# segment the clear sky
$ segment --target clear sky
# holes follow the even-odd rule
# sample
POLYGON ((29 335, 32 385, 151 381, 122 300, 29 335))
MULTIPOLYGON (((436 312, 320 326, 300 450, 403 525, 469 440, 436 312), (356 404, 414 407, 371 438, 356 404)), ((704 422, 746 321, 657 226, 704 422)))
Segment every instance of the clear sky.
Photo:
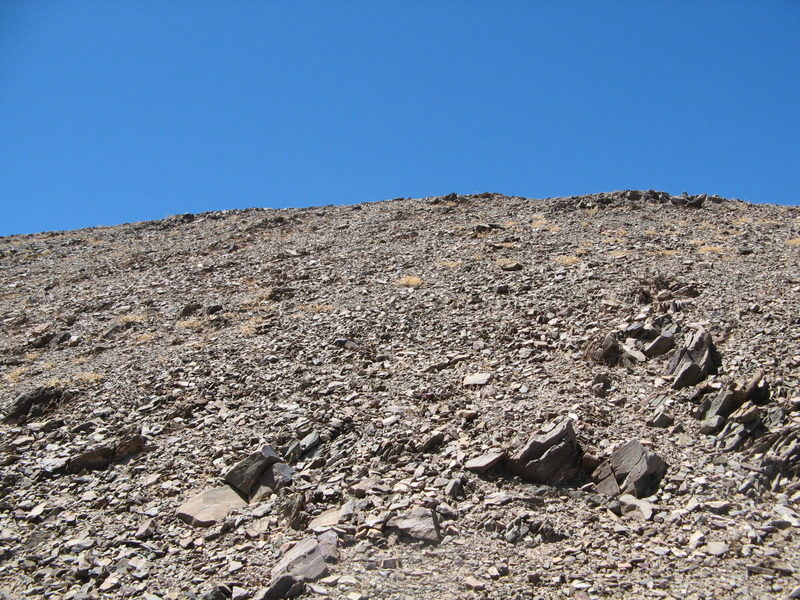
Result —
POLYGON ((227 208, 308 206, 487 191, 538 198, 637 188, 713 193, 758 202, 800 204, 800 1, 794 0, 598 1, 339 1, 1 0, 0 5, 0 235, 117 224, 227 208))

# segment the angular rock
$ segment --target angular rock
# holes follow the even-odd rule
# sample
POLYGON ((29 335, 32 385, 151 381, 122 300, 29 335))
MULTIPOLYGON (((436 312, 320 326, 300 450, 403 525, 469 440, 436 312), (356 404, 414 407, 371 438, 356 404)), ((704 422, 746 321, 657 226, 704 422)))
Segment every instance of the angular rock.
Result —
POLYGON ((297 578, 290 574, 284 574, 272 580, 267 588, 261 590, 255 595, 254 600, 280 600, 288 598, 295 598, 303 594, 305 590, 305 582, 297 578))
POLYGON ((648 426, 659 428, 665 428, 669 427, 674 424, 674 417, 669 412, 665 411, 657 411, 653 416, 647 423, 648 426))
POLYGON ((339 523, 340 516, 340 512, 338 508, 332 508, 322 513, 316 517, 309 523, 308 528, 316 533, 321 533, 327 531, 332 527, 339 523))
POLYGON ((622 355, 621 345, 613 333, 607 333, 604 337, 592 340, 590 340, 585 349, 585 356, 592 361, 599 363, 603 363, 609 366, 617 366, 622 355))
POLYGON ((62 399, 63 394, 63 390, 55 387, 39 387, 29 392, 21 394, 15 398, 7 409, 3 421, 7 423, 15 423, 22 424, 31 419, 39 417, 62 399))
POLYGON ((650 521, 653 515, 653 505, 645 500, 639 499, 630 494, 622 494, 618 499, 620 503, 622 514, 641 521, 650 521))
POLYGON ((493 451, 474 458, 469 460, 464 464, 464 468, 467 470, 478 473, 484 473, 502 462, 506 456, 504 451, 493 451))
POLYGON ((592 475, 598 492, 610 496, 616 496, 620 494, 630 494, 637 498, 646 497, 655 492, 667 469, 667 465, 664 460, 655 453, 645 448, 639 441, 634 440, 627 443, 617 450, 605 461, 598 468, 592 475))
POLYGON ((700 423, 700 433, 706 435, 716 434, 725 424, 725 418, 721 416, 715 416, 704 420, 700 423))
POLYGON ((546 430, 531 437, 525 445, 516 453, 509 458, 508 465, 512 472, 529 481, 548 484, 568 481, 576 478, 581 471, 581 452, 571 420, 567 418, 552 424, 546 430))
POLYGON ((289 575, 299 581, 314 581, 328 575, 328 568, 319 547, 318 541, 314 538, 308 538, 299 542, 288 551, 271 570, 271 576, 274 581, 284 575, 289 575))
POLYGON ((274 493, 285 487, 291 486, 294 480, 295 472, 293 468, 284 462, 277 462, 266 470, 261 477, 260 484, 263 487, 269 487, 274 493))
POLYGON ((464 378, 463 383, 464 386, 471 386, 469 385, 481 386, 485 385, 491 380, 492 374, 490 373, 475 373, 464 378))
POLYGON ((222 479, 238 491, 241 495, 249 500, 252 494, 255 490, 264 471, 269 467, 278 462, 282 462, 282 458, 278 454, 271 446, 263 446, 260 450, 251 454, 228 471, 222 479))
POLYGON ((67 465, 67 470, 72 473, 79 473, 82 471, 101 470, 108 467, 115 455, 115 450, 114 446, 100 446, 87 451, 70 459, 67 465))
POLYGON ((642 350, 646 357, 650 358, 662 355, 671 350, 674 344, 674 338, 672 334, 668 332, 663 332, 642 350))
POLYGON ((419 446, 418 450, 421 452, 428 452, 436 448, 443 442, 445 438, 445 434, 441 431, 436 430, 431 432, 427 435, 419 446))
POLYGON ((670 361, 666 374, 674 376, 672 389, 680 389, 697 384, 713 371, 713 341, 711 336, 704 328, 700 328, 685 341, 684 346, 677 351, 670 361))
POLYGON ((235 490, 228 486, 223 486, 201 492, 180 506, 177 510, 177 516, 187 524, 200 527, 209 527, 222 520, 232 509, 243 507, 247 504, 235 490))
POLYGON ((434 511, 421 507, 415 507, 411 511, 399 515, 388 520, 386 524, 388 527, 396 529, 408 536, 414 539, 429 542, 438 543, 441 539, 438 518, 434 511))

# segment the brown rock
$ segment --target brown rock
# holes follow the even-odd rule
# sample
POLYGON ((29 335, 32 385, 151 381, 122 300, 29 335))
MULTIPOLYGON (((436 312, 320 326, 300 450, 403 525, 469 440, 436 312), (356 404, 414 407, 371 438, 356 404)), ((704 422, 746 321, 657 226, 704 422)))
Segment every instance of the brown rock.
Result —
POLYGON ((223 486, 201 492, 180 506, 177 510, 177 516, 186 523, 193 526, 206 527, 213 525, 223 519, 232 509, 244 507, 247 503, 242 499, 238 493, 228 486, 223 486))

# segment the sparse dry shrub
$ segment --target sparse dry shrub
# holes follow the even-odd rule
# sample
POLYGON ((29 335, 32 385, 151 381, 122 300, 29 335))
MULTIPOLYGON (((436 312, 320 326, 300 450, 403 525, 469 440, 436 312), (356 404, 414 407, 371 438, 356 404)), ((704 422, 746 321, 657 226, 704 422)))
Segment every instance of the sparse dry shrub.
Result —
POLYGON ((418 287, 424 282, 421 278, 414 276, 405 276, 396 280, 394 283, 405 287, 414 288, 418 287))
POLYGON ((629 255, 629 251, 625 250, 613 250, 608 252, 608 256, 615 258, 620 258, 625 257, 629 255))
POLYGON ((800 238, 795 238, 787 241, 786 244, 792 246, 800 246, 800 238))
POLYGON ((148 332, 140 335, 136 337, 133 341, 134 344, 144 344, 148 343, 157 337, 157 334, 154 332, 148 332))
POLYGON ((589 253, 590 250, 588 248, 580 247, 575 250, 574 254, 578 256, 581 256, 589 253))
POLYGON ((457 268, 463 266, 463 261, 443 260, 439 260, 436 265, 447 268, 457 268))
POLYGON ((80 372, 72 375, 71 380, 75 382, 82 383, 96 384, 104 379, 104 376, 99 373, 95 372, 80 372))
POLYGON ((143 314, 137 314, 133 315, 125 315, 121 316, 117 319, 118 323, 123 324, 140 323, 146 320, 147 316, 143 314))
POLYGON ((703 245, 698 250, 699 252, 707 254, 713 253, 716 254, 720 254, 724 252, 723 248, 719 246, 703 245))
POLYGON ((183 329, 195 331, 202 329, 203 325, 202 321, 198 319, 187 319, 176 322, 176 325, 183 329))
POLYGON ((559 265, 568 266, 574 265, 580 262, 580 260, 577 256, 567 255, 554 256, 553 261, 559 265))
POLYGON ((29 371, 29 367, 24 366, 20 366, 9 370, 9 371, 3 374, 6 380, 10 385, 15 386, 22 382, 25 378, 29 371))

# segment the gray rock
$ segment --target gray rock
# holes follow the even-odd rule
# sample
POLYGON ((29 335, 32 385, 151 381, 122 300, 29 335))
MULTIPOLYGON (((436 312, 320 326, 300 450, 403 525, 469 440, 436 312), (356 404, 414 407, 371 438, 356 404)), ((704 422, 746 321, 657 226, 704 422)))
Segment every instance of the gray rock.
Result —
POLYGON ((669 332, 663 332, 642 350, 646 357, 650 358, 662 355, 671 350, 674 344, 674 336, 669 332))
POLYGON ((243 496, 249 500, 256 488, 262 475, 267 468, 282 460, 276 451, 270 446, 263 446, 260 450, 251 454, 232 468, 224 475, 223 479, 243 496))
POLYGON ((672 387, 678 389, 695 385, 705 378, 713 369, 712 353, 714 348, 711 336, 705 329, 700 328, 687 338, 683 346, 675 354, 668 365, 667 374, 674 376, 672 387))
POLYGON ((486 385, 490 381, 492 376, 491 373, 475 373, 464 378, 463 383, 464 386, 468 386, 472 385, 481 386, 486 385))
POLYGON ((721 416, 715 416, 704 420, 700 425, 700 433, 705 435, 709 435, 717 433, 725 424, 725 418, 721 416))
POLYGON ((622 349, 617 339, 613 333, 608 333, 603 337, 589 341, 585 350, 585 356, 592 361, 599 363, 603 363, 609 366, 616 366, 619 362, 622 355, 622 349))
POLYGON ((648 422, 647 424, 652 427, 661 428, 666 428, 671 426, 674 422, 674 418, 669 412, 663 411, 658 411, 648 422))
POLYGON ((114 457, 115 451, 114 446, 102 446, 96 447, 70 459, 67 465, 67 470, 72 473, 79 473, 82 471, 102 470, 108 467, 114 457))
POLYGON ((493 451, 474 458, 467 461, 464 466, 465 469, 477 473, 483 473, 489 470, 503 461, 506 455, 504 451, 493 451))
POLYGON ((16 423, 21 424, 30 419, 39 417, 56 404, 62 400, 63 390, 55 387, 39 387, 30 392, 24 393, 16 397, 11 403, 7 410, 3 420, 7 423, 16 423))
POLYGON ((564 419, 551 425, 548 429, 531 437, 522 449, 509 458, 508 465, 510 470, 524 479, 538 483, 554 483, 567 481, 575 478, 580 471, 581 459, 581 451, 574 430, 571 419, 564 419))
POLYGON ((302 540, 289 550, 271 570, 271 576, 274 581, 287 574, 299 581, 314 581, 328 575, 328 569, 316 539, 312 537, 302 540))
POLYGON ((434 511, 421 507, 416 507, 406 513, 401 514, 388 520, 386 524, 388 527, 396 529, 408 536, 417 540, 428 542, 438 543, 441 539, 438 518, 434 511))
POLYGON ((273 579, 268 587, 259 591, 255 596, 253 600, 279 600, 298 597, 305 591, 305 582, 287 573, 273 579))
POLYGON ((656 491, 661 480, 666 472, 667 466, 664 460, 655 453, 647 449, 638 441, 634 440, 627 443, 613 453, 608 460, 604 461, 592 475, 598 492, 610 496, 616 496, 620 494, 630 494, 638 498, 649 496, 656 491))
POLYGON ((291 486, 294 480, 295 472, 293 468, 287 464, 279 461, 267 469, 264 473, 261 479, 261 485, 270 488, 274 493, 285 487, 291 486))

